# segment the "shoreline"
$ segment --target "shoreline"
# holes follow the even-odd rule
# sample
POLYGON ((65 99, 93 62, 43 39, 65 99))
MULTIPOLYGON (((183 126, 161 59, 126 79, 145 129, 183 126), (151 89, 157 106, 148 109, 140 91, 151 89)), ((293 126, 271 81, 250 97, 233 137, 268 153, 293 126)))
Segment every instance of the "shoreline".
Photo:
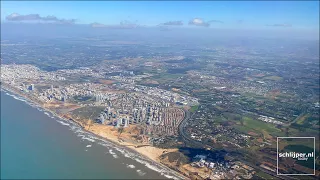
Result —
MULTIPOLYGON (((75 124, 84 131, 88 133, 90 133, 98 138, 102 139, 115 144, 118 146, 125 148, 127 151, 136 153, 137 154, 146 160, 162 168, 167 171, 169 171, 176 177, 180 179, 190 179, 181 173, 172 169, 154 158, 151 157, 137 150, 138 148, 142 148, 144 147, 135 147, 134 143, 133 145, 131 142, 129 146, 124 144, 126 142, 120 142, 110 137, 105 136, 101 136, 100 134, 93 131, 87 128, 79 122, 70 118, 68 119, 62 115, 57 114, 57 113, 50 109, 45 107, 40 103, 36 100, 33 100, 33 98, 29 97, 31 95, 23 94, 12 88, 8 85, 3 85, 5 84, 1 83, 1 91, 5 90, 19 97, 23 98, 28 102, 33 104, 37 107, 42 109, 52 114, 52 116, 67 122, 71 122, 75 124)), ((150 145, 149 147, 157 149, 161 148, 157 148, 150 145)), ((137 146, 139 145, 137 144, 135 145, 137 146)), ((26 103, 29 105, 31 104, 26 103)), ((162 149, 165 150, 167 149, 162 149)))

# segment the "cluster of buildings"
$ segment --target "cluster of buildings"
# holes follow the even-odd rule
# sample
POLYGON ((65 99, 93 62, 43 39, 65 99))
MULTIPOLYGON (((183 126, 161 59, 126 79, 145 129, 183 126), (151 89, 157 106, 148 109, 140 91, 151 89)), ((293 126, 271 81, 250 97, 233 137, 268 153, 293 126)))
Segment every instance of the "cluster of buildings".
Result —
POLYGON ((178 135, 178 126, 185 116, 184 111, 178 108, 165 108, 167 107, 160 108, 149 104, 145 107, 136 107, 129 111, 122 108, 111 107, 107 107, 104 111, 102 111, 96 119, 96 122, 101 124, 112 125, 116 127, 127 127, 131 124, 136 124, 145 125, 145 134, 162 135, 178 135))
POLYGON ((4 83, 15 85, 19 85, 23 80, 42 81, 61 81, 66 80, 65 77, 59 75, 54 72, 50 72, 42 71, 38 68, 34 66, 30 65, 17 65, 13 64, 7 65, 3 64, 2 66, 1 64, 1 81, 6 82, 4 83))
POLYGON ((119 88, 122 88, 131 91, 139 92, 149 96, 153 96, 153 97, 173 103, 178 104, 187 105, 191 106, 199 104, 198 99, 193 97, 187 96, 182 95, 177 93, 161 89, 154 87, 149 87, 140 85, 122 84, 118 84, 119 88))
POLYGON ((195 121, 193 122, 189 125, 195 128, 188 128, 187 131, 191 138, 200 142, 203 142, 208 140, 208 139, 213 143, 222 143, 225 147, 229 146, 233 147, 235 146, 239 148, 250 147, 249 142, 248 144, 250 136, 243 134, 233 130, 233 128, 229 126, 217 125, 212 126, 208 125, 208 122, 204 121, 195 121), (224 140, 228 137, 233 137, 229 139, 227 140, 229 141, 224 140))
POLYGON ((116 111, 115 111, 109 107, 108 107, 103 111, 101 112, 99 116, 95 121, 98 123, 104 124, 108 124, 113 125, 119 128, 120 127, 128 127, 129 123, 132 124, 132 119, 130 119, 128 114, 124 113, 123 112, 118 110, 116 111))
POLYGON ((196 161, 192 163, 191 162, 191 166, 198 167, 205 167, 205 166, 211 169, 216 168, 214 167, 218 167, 227 166, 225 167, 230 168, 230 164, 229 166, 228 162, 223 163, 215 162, 217 163, 213 162, 212 162, 209 160, 206 161, 207 157, 208 156, 202 155, 197 155, 193 158, 197 160, 196 161))
MULTIPOLYGON (((149 134, 161 136, 166 135, 173 136, 178 134, 178 127, 185 116, 185 112, 179 108, 177 104, 184 105, 197 105, 199 101, 195 98, 168 91, 162 89, 120 82, 116 84, 106 84, 86 82, 82 83, 72 82, 72 79, 78 75, 84 74, 96 77, 101 77, 99 73, 95 72, 88 68, 83 68, 68 70, 69 69, 50 72, 41 71, 37 67, 30 65, 4 65, 0 67, 2 71, 1 77, 3 82, 7 83, 19 88, 24 91, 29 92, 42 102, 47 103, 58 101, 64 102, 75 103, 81 106, 103 106, 107 107, 94 119, 98 123, 120 127, 127 127, 131 124, 139 124, 143 125, 145 134, 149 134), (16 79, 16 83, 11 83, 16 79)), ((132 71, 124 72, 118 76, 123 78, 132 77, 136 77, 132 71)))
MULTIPOLYGON (((90 83, 85 83, 81 85, 79 84, 73 84, 64 87, 59 85, 59 86, 50 85, 50 87, 49 89, 45 89, 39 90, 37 96, 41 101, 46 103, 51 102, 55 100, 66 102, 69 99, 71 99, 76 96, 90 97, 95 95, 95 92, 93 88, 91 88, 90 83)), ((79 106, 84 105, 80 103, 79 106)))
POLYGON ((61 74, 66 77, 71 77, 75 75, 76 76, 80 74, 92 77, 101 78, 105 77, 104 76, 104 73, 99 72, 95 71, 94 72, 91 68, 81 67, 83 68, 73 69, 64 69, 56 71, 55 73, 60 74, 61 74))
POLYGON ((274 124, 279 125, 284 125, 284 123, 280 121, 275 120, 275 118, 262 115, 260 115, 260 117, 258 119, 265 122, 274 124))
POLYGON ((112 124, 117 126, 118 127, 122 125, 127 125, 125 126, 126 128, 128 124, 139 123, 145 122, 147 125, 158 124, 161 122, 162 114, 162 108, 160 108, 153 106, 147 105, 147 107, 140 108, 136 108, 129 111, 120 108, 118 109, 114 107, 112 109, 110 106, 106 108, 103 112, 101 112, 99 116, 96 120, 100 123, 105 124, 109 122, 108 124, 112 124))
POLYGON ((202 178, 207 179, 205 178, 214 179, 251 179, 256 172, 255 172, 253 168, 238 161, 215 161, 215 160, 204 155, 196 155, 194 158, 194 163, 193 161, 190 165, 193 167, 200 168, 200 171, 204 169, 208 169, 208 171, 204 171, 203 173, 198 173, 199 176, 201 174, 202 178))
MULTIPOLYGON (((230 91, 242 93, 253 93, 259 95, 265 95, 269 92, 275 89, 281 89, 285 90, 286 88, 285 86, 280 83, 278 83, 274 81, 258 81, 242 79, 238 79, 223 77, 212 76, 210 72, 205 72, 192 71, 188 74, 192 78, 197 78, 201 79, 202 84, 206 85, 210 85, 216 89, 226 91, 230 91)), ((244 76, 248 76, 250 74, 250 76, 254 76, 249 68, 245 69, 243 69, 238 73, 244 73, 244 76)), ((218 73, 217 72, 221 71, 222 70, 216 67, 213 67, 212 72, 218 73)), ((227 73, 224 71, 229 71, 225 69, 224 69, 223 73, 228 74, 234 74, 234 72, 231 72, 227 73)), ((235 71, 234 67, 233 69, 229 70, 230 71, 232 70, 235 71)), ((259 71, 257 72, 253 72, 256 73, 261 72, 259 71)), ((242 76, 237 75, 240 77, 242 76)))

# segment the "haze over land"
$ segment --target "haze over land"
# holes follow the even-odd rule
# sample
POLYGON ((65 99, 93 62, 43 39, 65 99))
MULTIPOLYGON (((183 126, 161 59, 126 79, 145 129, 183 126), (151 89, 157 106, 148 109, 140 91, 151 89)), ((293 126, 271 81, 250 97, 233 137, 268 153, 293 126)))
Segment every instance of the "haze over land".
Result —
MULTIPOLYGON (((182 9, 180 2, 135 2, 129 10, 122 2, 116 3, 112 2, 104 9, 100 6, 109 4, 105 2, 97 3, 79 2, 75 11, 61 11, 51 14, 62 2, 52 3, 52 11, 43 12, 44 4, 36 3, 25 4, 38 10, 32 13, 28 8, 14 8, 16 4, 6 4, 1 21, 1 84, 3 88, 26 98, 65 120, 76 123, 85 130, 136 151, 150 159, 160 167, 167 166, 160 171, 168 171, 167 176, 195 178, 199 179, 272 178, 282 178, 276 172, 296 174, 316 174, 309 179, 317 179, 319 175, 319 87, 319 13, 318 2, 268 2, 246 3, 232 2, 224 4, 205 2, 186 2, 182 9), (314 148, 315 157, 304 161, 287 158, 278 160, 278 152, 295 151, 310 151, 314 148), (312 141, 282 141, 278 144, 278 137, 315 137, 315 148, 312 141), (83 13, 88 6, 87 15, 83 13), (135 16, 120 15, 121 13, 135 16)), ((66 2, 64 8, 71 8, 72 2, 66 2)))
POLYGON ((218 41, 233 39, 233 41, 237 41, 234 38, 250 39, 255 38, 278 38, 279 43, 283 39, 319 40, 319 34, 317 29, 313 30, 307 29, 284 29, 280 28, 252 29, 232 29, 210 28, 203 28, 173 27, 169 27, 164 30, 160 27, 139 27, 132 29, 119 29, 95 28, 90 25, 75 25, 40 24, 18 23, 1 23, 1 29, 2 41, 11 36, 27 36, 37 38, 75 37, 92 36, 98 37, 102 35, 107 35, 110 39, 133 40, 146 40, 147 37, 150 41, 159 42, 159 40, 183 43, 184 41, 193 40, 197 43, 207 43, 202 41, 205 40, 215 44, 218 41), (219 38, 214 40, 210 38, 219 38))

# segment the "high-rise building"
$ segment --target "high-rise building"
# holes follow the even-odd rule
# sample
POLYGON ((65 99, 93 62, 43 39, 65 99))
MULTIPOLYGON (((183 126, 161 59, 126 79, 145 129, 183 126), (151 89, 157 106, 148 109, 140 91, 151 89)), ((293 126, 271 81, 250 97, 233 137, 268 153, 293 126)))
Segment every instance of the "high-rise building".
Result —
POLYGON ((96 96, 96 102, 101 102, 101 97, 98 93, 96 96))
POLYGON ((122 119, 124 120, 124 127, 127 127, 129 123, 128 124, 128 119, 126 118, 122 119))
POLYGON ((117 128, 119 128, 122 124, 122 118, 118 118, 117 123, 117 128))
POLYGON ((99 118, 102 124, 104 124, 105 119, 103 115, 104 114, 100 114, 100 117, 99 118))
POLYGON ((34 84, 32 84, 29 86, 29 90, 33 91, 34 89, 34 84))

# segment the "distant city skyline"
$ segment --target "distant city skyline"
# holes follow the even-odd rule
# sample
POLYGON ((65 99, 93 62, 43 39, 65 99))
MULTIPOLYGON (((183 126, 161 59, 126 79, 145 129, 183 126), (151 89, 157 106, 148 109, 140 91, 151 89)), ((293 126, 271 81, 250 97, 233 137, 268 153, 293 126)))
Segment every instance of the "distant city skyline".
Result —
POLYGON ((223 2, 215 1, 204 1, 200 2, 186 1, 133 1, 129 2, 123 1, 118 2, 110 1, 51 1, 47 2, 41 1, 18 1, 14 2, 10 1, 1 1, 1 22, 52 22, 74 24, 90 24, 94 23, 98 26, 131 25, 144 26, 159 26, 157 25, 180 27, 224 28, 237 29, 281 29, 285 28, 313 30, 319 30, 319 1, 234 1, 223 2))

